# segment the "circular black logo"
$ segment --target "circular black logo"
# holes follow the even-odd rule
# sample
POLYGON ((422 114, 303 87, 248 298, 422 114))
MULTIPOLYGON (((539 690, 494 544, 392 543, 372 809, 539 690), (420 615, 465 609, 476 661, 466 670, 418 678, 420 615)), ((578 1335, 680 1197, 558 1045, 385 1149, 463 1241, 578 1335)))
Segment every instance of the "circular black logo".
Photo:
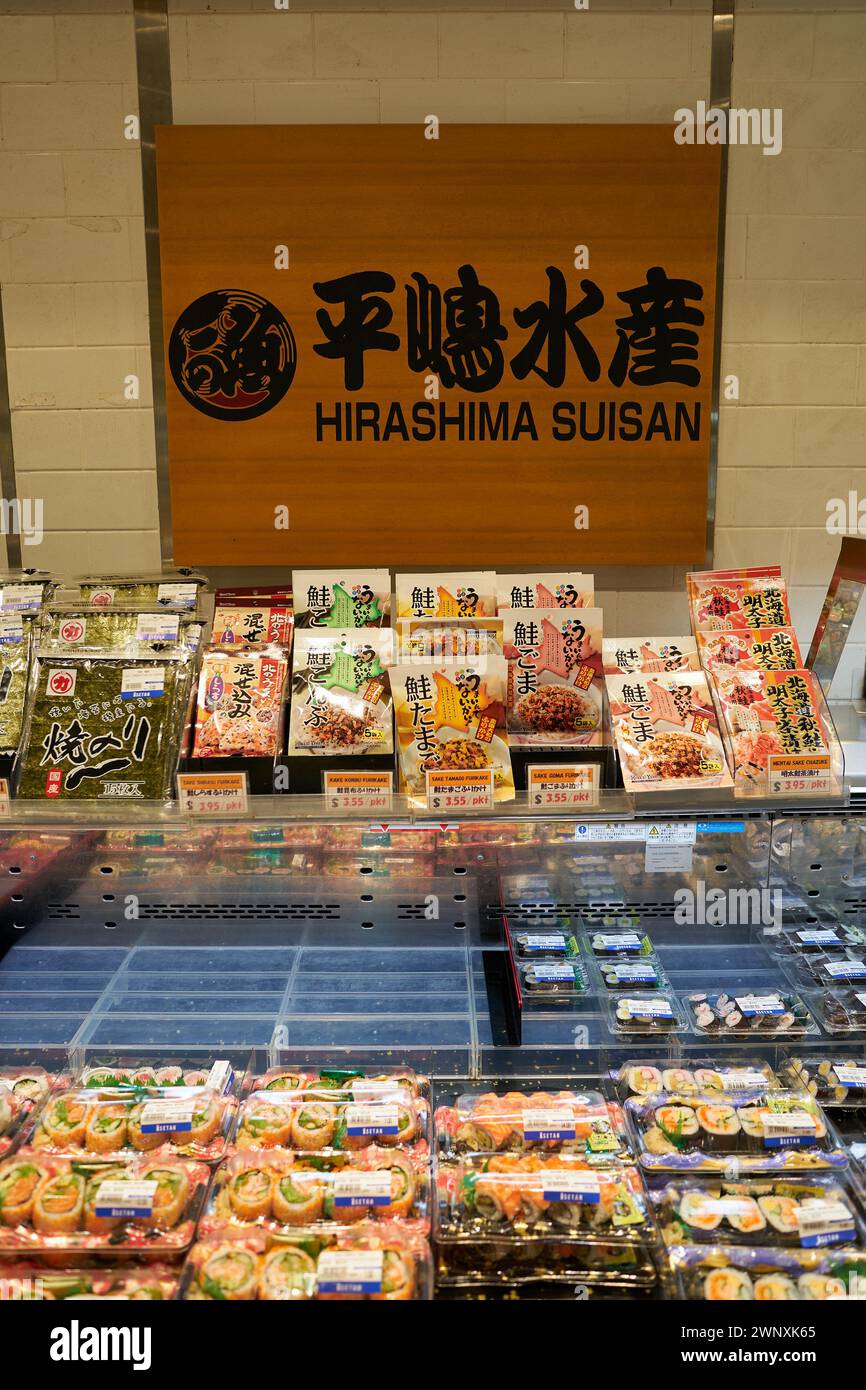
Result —
POLYGON ((218 420, 249 420, 268 412, 282 399, 292 382, 296 368, 297 352, 294 336, 286 319, 272 303, 251 291, 230 289, 211 291, 192 302, 179 316, 170 335, 168 358, 173 380, 188 402, 203 413, 218 420))

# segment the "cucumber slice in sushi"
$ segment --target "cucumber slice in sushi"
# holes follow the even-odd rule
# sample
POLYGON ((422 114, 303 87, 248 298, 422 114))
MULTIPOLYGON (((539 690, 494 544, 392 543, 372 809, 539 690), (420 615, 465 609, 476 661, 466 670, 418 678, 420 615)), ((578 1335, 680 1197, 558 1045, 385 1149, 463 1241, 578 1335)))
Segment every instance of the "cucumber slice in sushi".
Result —
POLYGON ((232 1243, 218 1246, 197 1271, 196 1281, 201 1294, 208 1299, 222 1301, 239 1301, 255 1299, 257 1291, 257 1261, 253 1254, 232 1243))
POLYGON ((703 1280, 703 1296, 708 1301, 733 1301, 754 1299, 755 1294, 751 1279, 746 1272, 730 1267, 710 1271, 703 1280))

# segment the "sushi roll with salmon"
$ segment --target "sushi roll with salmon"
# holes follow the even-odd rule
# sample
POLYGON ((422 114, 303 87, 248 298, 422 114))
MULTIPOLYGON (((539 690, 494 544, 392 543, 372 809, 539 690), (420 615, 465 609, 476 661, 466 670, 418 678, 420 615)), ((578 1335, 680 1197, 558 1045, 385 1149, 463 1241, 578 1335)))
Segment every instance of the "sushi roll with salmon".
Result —
POLYGON ((373 1301, 411 1301, 415 1293, 415 1264, 413 1256, 407 1251, 397 1246, 383 1249, 383 1267, 381 1292, 369 1295, 373 1301))
POLYGON ((241 1301, 256 1299, 258 1291, 258 1262, 255 1254, 234 1243, 228 1242, 212 1250, 196 1270, 195 1281, 203 1297, 220 1301, 241 1301))
POLYGON ((33 1209, 35 1192, 47 1176, 46 1169, 37 1164, 26 1160, 9 1160, 0 1169, 0 1221, 6 1227, 14 1227, 27 1222, 31 1219, 33 1209))
POLYGON ((725 1104, 700 1104, 696 1107, 695 1114, 707 1147, 728 1152, 735 1148, 741 1131, 741 1126, 735 1107, 725 1104))
POLYGON ((68 1234, 81 1229, 85 1192, 85 1179, 83 1175, 70 1170, 46 1176, 40 1183, 34 1194, 32 1214, 32 1223, 34 1230, 42 1234, 68 1234))
POLYGON ((312 1256, 300 1248, 290 1246, 271 1251, 262 1261, 257 1280, 257 1293, 259 1298, 266 1301, 284 1301, 313 1298, 316 1282, 316 1263, 312 1256))
POLYGON ((204 1091, 194 1098, 191 1130, 171 1133, 171 1143, 177 1147, 197 1146, 204 1147, 212 1143, 219 1133, 221 1124, 222 1112, 219 1100, 212 1092, 204 1091))
POLYGON ((730 1225, 741 1234, 745 1236, 757 1235, 765 1232, 767 1223, 758 1201, 753 1197, 747 1196, 736 1198, 731 1198, 726 1212, 727 1219, 730 1225))
POLYGON ((303 1089, 307 1079, 302 1073, 289 1071, 279 1073, 268 1080, 262 1089, 270 1091, 297 1091, 303 1089))
POLYGON ((237 1137, 238 1146, 286 1147, 290 1144, 293 1116, 293 1112, 290 1106, 263 1099, 256 1094, 246 1104, 237 1137))
POLYGON ((183 1086, 190 1083, 186 1082, 182 1068, 175 1066, 168 1066, 157 1069, 154 1074, 155 1081, 157 1085, 162 1087, 169 1086, 183 1086))
POLYGON ((410 1163, 398 1154, 392 1158, 376 1164, 376 1171, 390 1171, 391 1181, 391 1193, 389 1206, 381 1209, 381 1216, 389 1218, 409 1217, 416 1202, 417 1185, 414 1171, 410 1163))
POLYGON ((703 1296, 708 1301, 731 1301, 750 1300, 755 1297, 754 1287, 748 1273, 729 1266, 711 1271, 703 1279, 703 1296))
POLYGON ((682 1195, 676 1207, 677 1214, 688 1230, 696 1230, 707 1232, 715 1230, 721 1225, 724 1214, 721 1204, 716 1200, 703 1193, 687 1192, 682 1195))
MULTIPOLYGON (((418 1125, 416 1115, 413 1108, 403 1105, 397 1105, 397 1135, 381 1135, 376 1137, 379 1144, 386 1147, 412 1144, 418 1136, 418 1125)), ((351 1147, 351 1141, 347 1141, 347 1147, 351 1147)))
POLYGON ((142 1170, 140 1177, 143 1181, 156 1182, 157 1186, 154 1196, 152 1214, 148 1217, 142 1219, 145 1225, 165 1229, 171 1229, 179 1223, 188 1204, 190 1196, 190 1186, 188 1174, 182 1167, 162 1167, 152 1166, 142 1170))
POLYGON ((758 1198, 758 1204, 764 1216, 775 1231, 784 1236, 793 1236, 798 1234, 799 1226, 799 1205, 793 1198, 780 1195, 769 1195, 758 1198))
POLYGON ((325 1102, 301 1103, 290 1112, 289 1136, 292 1145, 302 1150, 309 1151, 319 1150, 329 1147, 334 1137, 337 1126, 337 1109, 335 1105, 325 1102))
MULTIPOLYGON (((314 1223, 321 1219, 325 1202, 326 1188, 319 1175, 312 1171, 288 1172, 277 1178, 273 1191, 272 1210, 275 1219, 285 1224, 294 1226, 314 1223)), ((346 1209, 351 1214, 354 1209, 346 1209)))
POLYGON ((160 1148, 165 1142, 167 1136, 163 1133, 143 1133, 142 1128, 142 1112, 144 1108, 144 1103, 135 1105, 128 1111, 126 1128, 128 1144, 138 1152, 148 1152, 160 1148))
POLYGON ((805 1300, 824 1300, 848 1298, 848 1290, 844 1280, 836 1276, 814 1273, 806 1273, 799 1276, 797 1282, 798 1290, 801 1298, 805 1300))
POLYGON ((655 1115, 656 1125, 669 1138, 676 1148, 687 1147, 688 1143, 699 1135, 699 1121, 695 1110, 690 1106, 670 1104, 658 1107, 655 1115))
POLYGON ((84 1212, 84 1221, 85 1229, 92 1234, 106 1234, 122 1223, 123 1218, 115 1217, 96 1216, 96 1208, 100 1189, 107 1182, 125 1180, 128 1176, 125 1168, 106 1167, 89 1180, 85 1193, 84 1212))
POLYGON ((34 1147, 51 1147, 59 1149, 82 1148, 84 1144, 86 1127, 90 1109, 86 1103, 72 1094, 66 1094, 49 1103, 42 1116, 40 1124, 34 1136, 34 1147))
POLYGON ((274 1175, 265 1168, 254 1166, 236 1173, 226 1184, 224 1190, 227 1196, 228 1209, 241 1220, 248 1222, 254 1222, 271 1215, 274 1180, 274 1175))
POLYGON ((100 1104, 91 1107, 87 1118, 84 1140, 84 1147, 88 1152, 101 1154, 119 1151, 127 1146, 127 1119, 128 1107, 122 1104, 100 1104))

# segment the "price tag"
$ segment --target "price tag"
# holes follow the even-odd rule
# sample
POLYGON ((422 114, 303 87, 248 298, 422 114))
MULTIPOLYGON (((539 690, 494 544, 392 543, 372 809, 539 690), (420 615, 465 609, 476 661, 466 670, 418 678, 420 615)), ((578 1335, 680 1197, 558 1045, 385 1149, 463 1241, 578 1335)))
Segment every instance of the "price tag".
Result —
POLYGON ((841 944, 840 940, 835 930, 831 929, 819 929, 815 930, 800 930, 795 933, 796 937, 804 944, 812 945, 841 944))
POLYGON ((837 1199, 805 1199, 797 1208, 797 1216, 801 1247, 819 1247, 855 1239, 855 1230, 853 1216, 846 1205, 837 1199))
POLYGON ((576 1135, 576 1122, 573 1110, 566 1106, 533 1108, 523 1112, 523 1130, 525 1141, 540 1141, 575 1139, 576 1135))
POLYGON ((764 1135, 764 1146, 770 1148, 807 1146, 815 1142, 816 1130, 816 1122, 812 1115, 804 1111, 786 1111, 779 1110, 767 1112, 763 1117, 764 1135))
POLYGON ((6 611, 29 612, 37 612, 41 607, 43 595, 43 588, 41 584, 31 585, 22 584, 15 586, 4 585, 0 581, 0 607, 6 611))
POLYGON ((371 1172, 335 1172, 333 1183, 334 1207, 365 1207, 374 1206, 381 1207, 391 1205, 391 1174, 389 1169, 371 1172))
POLYGON ((627 1006, 631 1017, 646 1017, 673 1018, 672 1004, 668 1000, 642 999, 625 998, 619 1001, 617 1007, 627 1006))
POLYGON ((125 700, 158 698, 164 696, 165 686, 165 669, 160 667, 144 667, 140 668, 123 668, 121 675, 121 698, 125 700))
POLYGON ((604 964, 605 979, 624 985, 637 982, 650 984, 659 982, 659 974, 650 962, 615 962, 611 964, 604 964))
POLYGON ((564 954, 567 948, 566 940, 563 934, 528 934, 522 941, 523 949, 529 952, 539 952, 564 954))
POLYGON ((11 805, 9 783, 8 779, 4 778, 0 778, 0 818, 8 818, 11 814, 11 805))
POLYGON ((543 1175, 543 1200, 550 1202, 566 1202, 596 1204, 600 1203, 600 1177, 594 1173, 575 1173, 570 1170, 547 1169, 543 1175))
POLYGON ((191 610, 195 608, 197 602, 198 586, 194 583, 180 583, 174 582, 159 584, 157 592, 157 602, 161 605, 177 609, 191 610))
POLYGON ((832 786, 830 753, 809 755, 770 755, 767 760, 769 791, 775 795, 804 794, 819 794, 829 792, 832 786))
POLYGON ((399 1132, 398 1110, 396 1105, 380 1104, 347 1104, 345 1111, 345 1117, 348 1135, 360 1137, 397 1136, 399 1132))
POLYGON ((557 765, 528 765, 527 772, 528 805, 532 808, 544 810, 567 810, 597 806, 599 799, 599 764, 557 765))
POLYGON ((640 935, 634 932, 626 932, 624 933, 604 933, 594 934, 592 938, 592 948, 597 953, 617 953, 622 951, 639 953, 642 949, 643 941, 640 935))
POLYGON ((188 1132, 192 1130, 193 1105, 179 1105, 172 1101, 155 1100, 144 1104, 142 1108, 140 1129, 143 1134, 152 1134, 182 1132, 188 1132))
POLYGON ((367 811, 380 811, 390 812, 393 799, 393 773, 389 771, 374 772, 354 771, 324 771, 323 776, 323 791, 328 809, 338 811, 355 809, 367 811))
POLYGON ((569 963, 558 963, 552 962, 548 964, 539 963, 531 967, 533 977, 537 981, 542 983, 567 982, 575 984, 575 970, 569 963))
POLYGON ((772 1015, 781 1015, 784 1011, 784 1005, 779 996, 753 996, 736 997, 735 1001, 738 1009, 745 1017, 772 1015))
POLYGON ((243 816, 248 814, 248 781, 246 771, 217 773, 180 773, 177 778, 179 805, 182 812, 193 815, 209 815, 243 816))
POLYGON ((316 1277, 318 1291, 324 1293, 365 1294, 382 1292, 384 1254, 383 1250, 369 1251, 342 1251, 324 1250, 319 1255, 316 1277))
POLYGON ((396 1079, 380 1080, 368 1080, 363 1078, 353 1079, 351 1086, 352 1099, 361 1105, 373 1103, 389 1102, 395 1104, 405 1097, 405 1086, 401 1088, 400 1082, 396 1079))
POLYGON ((744 1089, 751 1089, 765 1086, 767 1078, 763 1073, 756 1071, 728 1071, 721 1069, 719 1074, 724 1084, 724 1088, 729 1090, 744 1089))
POLYGON ((470 769, 436 768, 426 772, 427 806, 429 810, 488 810, 494 807, 494 778, 492 769, 470 769))
POLYGON ((142 613, 137 616, 136 623, 136 640, 147 643, 154 643, 177 642, 179 629, 179 616, 175 613, 142 613))
POLYGON ((97 1217, 111 1217, 125 1219, 137 1217, 150 1217, 153 1212, 154 1199, 158 1186, 157 1181, 118 1179, 107 1181, 101 1184, 97 1192, 94 1213, 97 1217))
POLYGON ((836 1063, 833 1068, 839 1082, 843 1085, 858 1089, 866 1089, 866 1065, 836 1063))
POLYGON ((845 959, 845 960, 825 962, 822 966, 823 972, 832 979, 855 979, 866 978, 866 962, 854 959, 845 959))

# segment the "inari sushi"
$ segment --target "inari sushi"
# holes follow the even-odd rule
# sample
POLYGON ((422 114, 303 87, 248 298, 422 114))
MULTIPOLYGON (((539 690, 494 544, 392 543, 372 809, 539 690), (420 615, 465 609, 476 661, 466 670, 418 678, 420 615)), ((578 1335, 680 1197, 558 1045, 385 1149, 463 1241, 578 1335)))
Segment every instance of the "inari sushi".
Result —
POLYGON ((292 1109, 287 1105, 265 1100, 255 1095, 247 1104, 237 1137, 238 1145, 245 1143, 264 1147, 287 1146, 290 1142, 293 1114, 292 1109))
POLYGON ((262 1262, 258 1278, 258 1298, 268 1301, 284 1301, 312 1297, 315 1288, 316 1266, 314 1259, 304 1250, 294 1247, 284 1247, 270 1252, 262 1262))
POLYGON ((328 1147, 333 1139, 337 1124, 337 1110, 335 1105, 325 1102, 311 1102, 299 1105, 291 1112, 290 1127, 290 1141, 295 1147, 307 1151, 319 1150, 328 1147))
POLYGON ((33 1200, 32 1223, 35 1231, 45 1234, 68 1234, 81 1228, 85 1191, 85 1178, 80 1174, 69 1171, 45 1177, 36 1189, 33 1200))
POLYGON ((239 1301, 256 1299, 258 1265, 256 1255, 230 1242, 216 1247, 195 1273, 197 1284, 206 1297, 222 1301, 239 1301))
POLYGON ((167 1136, 163 1133, 143 1133, 141 1127, 143 1104, 136 1104, 127 1114, 127 1143, 137 1151, 146 1152, 159 1148, 164 1144, 167 1136))
POLYGON ((46 1177, 45 1169, 34 1163, 18 1159, 7 1162, 0 1170, 0 1221, 4 1226, 13 1227, 29 1220, 32 1214, 35 1193, 39 1185, 46 1177))
POLYGON ((97 1216, 95 1209, 97 1204, 99 1191, 105 1182, 127 1179, 126 1168, 114 1168, 106 1167, 88 1182, 85 1195, 85 1210, 84 1219, 85 1229, 92 1234, 106 1233, 122 1222, 123 1218, 97 1216))
POLYGON ((278 1178, 273 1189, 272 1211, 275 1218, 281 1222, 291 1225, 301 1225, 319 1220, 322 1215, 325 1197, 325 1186, 315 1170, 288 1172, 278 1178))
POLYGON ((110 1153, 123 1149, 127 1143, 127 1121, 128 1106, 121 1104, 98 1104, 91 1107, 87 1120, 84 1139, 84 1146, 90 1153, 110 1153))
POLYGON ((59 1148, 82 1148, 85 1138, 85 1131, 89 1113, 88 1105, 73 1095, 59 1096, 47 1106, 42 1117, 35 1141, 38 1145, 59 1148))
POLYGON ((186 1171, 179 1167, 159 1167, 153 1166, 141 1172, 141 1180, 157 1182, 157 1189, 154 1195, 152 1216, 143 1219, 146 1225, 168 1229, 176 1226, 182 1217, 190 1196, 189 1181, 186 1171))
POLYGON ((272 1174, 264 1168, 252 1167, 235 1174, 226 1185, 226 1189, 229 1208, 243 1221, 255 1221, 271 1214, 274 1179, 272 1174))
POLYGON ((755 1294, 751 1279, 747 1273, 730 1267, 726 1267, 709 1272, 703 1282, 704 1298, 709 1301, 729 1301, 754 1299, 755 1294))

